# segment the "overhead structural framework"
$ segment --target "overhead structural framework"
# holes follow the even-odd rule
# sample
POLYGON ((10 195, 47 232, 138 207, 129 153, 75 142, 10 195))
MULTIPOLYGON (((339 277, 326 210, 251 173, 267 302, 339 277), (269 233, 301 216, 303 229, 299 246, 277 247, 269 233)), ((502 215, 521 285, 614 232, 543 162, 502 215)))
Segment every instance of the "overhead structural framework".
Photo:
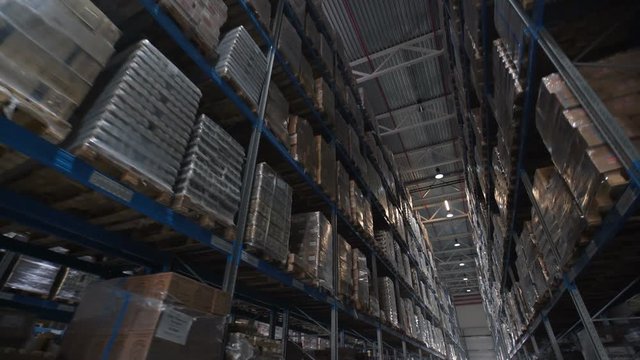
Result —
POLYGON ((436 35, 440 35, 443 30, 439 30, 435 33, 429 34, 410 40, 359 59, 349 62, 353 69, 352 71, 356 78, 356 82, 360 84, 370 80, 375 79, 383 75, 427 60, 444 54, 444 50, 435 49, 429 45, 429 40, 433 41, 436 35), (378 60, 379 62, 373 71, 369 72, 356 70, 358 66, 369 62, 370 61, 378 60), (391 59, 400 57, 402 61, 396 63, 391 59))
POLYGON ((445 95, 424 101, 419 103, 401 107, 393 110, 375 115, 374 120, 381 120, 389 118, 395 116, 402 115, 408 113, 417 113, 428 112, 439 116, 448 115, 432 109, 444 101, 446 105, 450 102, 453 97, 452 95, 445 95))
POLYGON ((444 121, 453 119, 457 118, 455 114, 446 115, 412 124, 399 127, 391 129, 378 124, 380 136, 387 136, 396 134, 428 125, 444 121))

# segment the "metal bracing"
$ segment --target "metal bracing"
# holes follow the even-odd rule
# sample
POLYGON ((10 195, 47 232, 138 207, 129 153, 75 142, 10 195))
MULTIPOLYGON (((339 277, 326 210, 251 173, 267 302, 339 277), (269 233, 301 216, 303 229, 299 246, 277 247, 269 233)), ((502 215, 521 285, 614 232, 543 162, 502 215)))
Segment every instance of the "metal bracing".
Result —
POLYGON ((431 119, 425 120, 409 125, 399 127, 392 129, 379 125, 379 135, 383 137, 400 133, 410 130, 422 127, 428 125, 456 118, 456 115, 450 114, 451 115, 446 115, 431 119))
POLYGON ((352 72, 356 78, 358 84, 380 77, 380 76, 427 60, 445 54, 444 50, 440 49, 435 49, 429 45, 429 41, 435 37, 435 34, 440 34, 443 30, 439 30, 434 33, 427 34, 380 51, 362 58, 352 61, 350 64, 353 69, 352 72), (370 72, 355 70, 359 65, 363 65, 367 63, 372 62, 377 59, 381 59, 377 66, 370 72))
POLYGON ((287 358, 287 348, 289 333, 289 311, 288 309, 284 309, 282 315, 282 339, 281 348, 282 358, 285 359, 287 358))
POLYGON ((236 237, 233 242, 231 257, 227 260, 225 270, 222 289, 227 292, 233 297, 235 289, 237 273, 241 258, 243 243, 249 212, 250 199, 257 159, 268 96, 277 46, 280 37, 282 21, 284 14, 284 0, 279 0, 277 7, 275 19, 272 30, 274 37, 274 41, 269 50, 267 59, 268 63, 266 78, 264 80, 260 96, 258 110, 258 116, 259 122, 257 126, 253 126, 242 179, 241 197, 237 220, 237 232, 236 237))
POLYGON ((430 236, 429 238, 431 242, 438 241, 443 241, 456 239, 460 240, 465 238, 470 237, 474 234, 470 232, 463 232, 465 233, 460 233, 448 235, 438 236, 430 236))
POLYGON ((563 357, 561 351, 557 342, 555 334, 549 320, 545 314, 542 319, 549 339, 556 358, 556 360, 563 360, 563 357))
POLYGON ((441 166, 462 162, 462 158, 454 158, 456 159, 441 160, 443 161, 429 163, 429 165, 420 167, 412 168, 408 168, 401 171, 404 174, 409 173, 426 170, 434 168, 441 166))
POLYGON ((444 173, 442 179, 435 179, 435 174, 428 177, 416 179, 403 182, 406 187, 418 186, 419 185, 428 184, 427 186, 411 189, 407 189, 411 192, 418 191, 425 191, 434 188, 458 184, 464 181, 464 171, 456 171, 454 172, 444 173))
POLYGON ((446 222, 451 221, 464 219, 468 219, 468 214, 464 213, 466 214, 460 215, 455 215, 451 217, 447 217, 434 219, 428 220, 422 220, 423 225, 424 224, 430 224, 446 222))
POLYGON ((375 116, 375 120, 380 120, 408 113, 420 113, 426 111, 431 112, 439 116, 447 115, 448 114, 441 113, 429 108, 431 105, 435 105, 443 101, 449 102, 451 98, 451 95, 444 95, 442 96, 427 100, 423 102, 402 107, 391 110, 391 111, 378 114, 375 116))
POLYGON ((473 272, 475 268, 475 264, 471 261, 468 265, 466 262, 464 267, 459 267, 458 269, 454 270, 439 270, 437 274, 441 277, 453 275, 457 275, 462 274, 469 273, 473 272))
POLYGON ((407 149, 403 151, 392 154, 396 157, 400 156, 404 156, 405 154, 410 155, 415 153, 419 153, 425 151, 431 151, 442 147, 451 145, 455 145, 462 140, 460 137, 456 137, 444 140, 434 143, 426 144, 417 146, 411 149, 407 149))
POLYGON ((438 256, 452 254, 468 252, 474 252, 475 254, 476 248, 474 247, 460 247, 451 249, 447 250, 439 251, 434 251, 438 256))
POLYGON ((462 192, 460 192, 453 194, 447 194, 435 196, 431 198, 426 198, 422 201, 414 203, 413 209, 416 210, 426 209, 441 206, 443 206, 443 201, 447 200, 449 204, 451 204, 462 201, 466 201, 466 194, 462 192))

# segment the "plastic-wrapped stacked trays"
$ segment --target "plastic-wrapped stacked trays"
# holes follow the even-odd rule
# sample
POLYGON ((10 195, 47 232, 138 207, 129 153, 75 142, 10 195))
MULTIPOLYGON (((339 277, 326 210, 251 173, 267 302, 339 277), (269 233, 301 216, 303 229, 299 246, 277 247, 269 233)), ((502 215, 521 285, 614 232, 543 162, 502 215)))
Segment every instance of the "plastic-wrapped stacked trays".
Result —
POLYGON ((54 284, 57 275, 61 267, 59 265, 27 256, 20 256, 16 262, 11 272, 4 285, 5 287, 43 296, 48 296, 54 284))
POLYGON ((353 293, 352 262, 351 245, 346 242, 341 236, 338 236, 339 248, 339 260, 338 267, 339 273, 338 294, 344 297, 344 299, 350 299, 353 293))
POLYGON ((134 46, 125 58, 124 63, 118 70, 82 121, 72 145, 81 155, 91 158, 97 153, 122 172, 132 173, 145 183, 150 184, 158 190, 171 194, 177 177, 195 119, 197 109, 201 94, 198 88, 148 41, 144 40, 134 46))
POLYGON ((358 249, 354 248, 352 253, 353 263, 354 293, 356 304, 359 310, 365 310, 369 308, 369 296, 370 290, 369 283, 370 279, 366 256, 358 249))
POLYGON ((245 155, 244 148, 239 144, 221 127, 203 114, 198 120, 193 132, 182 166, 176 187, 176 200, 174 205, 183 209, 196 211, 201 215, 211 215, 215 221, 218 221, 227 226, 233 225, 235 215, 239 208, 242 171, 245 155))
POLYGON ((318 286, 333 292, 333 275, 332 236, 332 228, 330 223, 321 212, 311 212, 307 213, 296 214, 291 217, 290 249, 293 255, 293 265, 303 271, 305 275, 314 281, 317 281, 318 286))
MULTIPOLYGON (((86 287, 91 283, 100 279, 97 275, 86 273, 78 270, 66 268, 63 279, 54 299, 57 300, 64 300, 74 302, 79 302, 86 287)), ((88 262, 88 259, 84 260, 88 262)))
POLYGON ((261 163, 257 166, 252 190, 247 229, 244 241, 246 245, 261 253, 266 257, 285 264, 289 251, 289 243, 291 216, 292 188, 282 179, 265 163, 261 163))
POLYGON ((399 327, 398 313, 396 301, 396 296, 393 282, 390 278, 386 277, 378 278, 378 283, 380 302, 380 306, 381 312, 385 314, 385 319, 395 327, 399 327))
POLYGON ((215 68, 218 73, 224 79, 230 83, 244 100, 249 102, 249 105, 257 108, 262 87, 267 71, 267 61, 265 56, 246 30, 242 25, 228 32, 223 38, 218 46, 219 58, 215 68))

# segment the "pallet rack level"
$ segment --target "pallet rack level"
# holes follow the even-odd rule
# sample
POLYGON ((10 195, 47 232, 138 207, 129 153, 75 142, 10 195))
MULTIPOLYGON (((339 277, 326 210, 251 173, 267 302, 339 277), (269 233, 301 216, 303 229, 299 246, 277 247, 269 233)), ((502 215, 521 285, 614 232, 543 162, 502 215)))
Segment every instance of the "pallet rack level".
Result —
MULTIPOLYGON (((337 357, 337 339, 340 314, 349 318, 348 322, 375 328, 378 347, 382 348, 382 334, 390 336, 406 350, 407 343, 422 353, 442 359, 444 355, 383 324, 378 320, 361 313, 313 287, 303 283, 263 260, 242 250, 242 236, 238 236, 231 244, 183 216, 95 170, 84 161, 27 131, 4 117, 0 117, 0 142, 82 185, 148 217, 212 249, 226 257, 226 268, 222 282, 223 288, 231 293, 235 291, 237 271, 240 266, 248 267, 277 281, 287 288, 301 293, 331 308, 331 342, 332 358, 337 357)), ((0 198, 2 216, 81 245, 125 259, 132 263, 145 266, 150 272, 170 269, 179 258, 170 253, 165 253, 105 230, 28 198, 3 189, 0 198)), ((291 156, 288 151, 263 124, 264 111, 271 76, 268 76, 260 98, 259 116, 253 113, 226 83, 218 76, 198 50, 190 43, 177 26, 153 0, 139 0, 159 25, 234 104, 245 118, 252 124, 253 135, 249 145, 248 158, 243 184, 246 190, 252 180, 257 156, 252 154, 257 151, 260 140, 263 136, 280 156, 332 211, 332 222, 336 230, 338 221, 347 225, 359 244, 364 244, 376 260, 385 265, 386 269, 403 287, 420 307, 427 312, 436 326, 440 326, 439 317, 417 298, 410 287, 353 228, 336 206, 291 156)), ((269 48, 269 75, 275 60, 280 64, 312 113, 314 119, 319 123, 322 135, 332 143, 336 143, 333 134, 321 122, 320 116, 284 58, 276 49, 276 43, 258 21, 253 11, 244 0, 238 0, 269 48)), ((338 156, 369 199, 373 198, 371 191, 348 159, 342 144, 336 144, 338 156)), ((276 15, 275 38, 277 40, 283 13, 293 20, 299 32, 299 24, 289 6, 280 0, 276 15)), ((407 252, 413 265, 418 268, 418 262, 408 250, 376 201, 372 201, 389 228, 393 229, 394 237, 407 252)), ((249 198, 242 198, 238 226, 241 235, 243 214, 248 207, 249 198)), ((41 251, 38 256, 54 261, 63 259, 41 251)), ((14 295, 10 300, 19 303, 30 303, 29 299, 14 295)), ((44 300, 37 303, 39 308, 46 309, 53 306, 44 300)), ((265 294, 255 294, 255 299, 268 298, 265 294)), ((346 108, 340 102, 339 111, 346 113, 346 108)), ((214 274, 198 273, 213 278, 220 278, 214 274)), ((421 279, 426 280, 426 275, 418 270, 421 279)), ((27 251, 17 246, 9 250, 27 251)), ((383 178, 387 192, 390 187, 383 178)), ((311 12, 316 11, 309 1, 311 12)), ((322 24, 316 15, 316 23, 322 24)), ((290 309, 282 309, 286 314, 290 309)))

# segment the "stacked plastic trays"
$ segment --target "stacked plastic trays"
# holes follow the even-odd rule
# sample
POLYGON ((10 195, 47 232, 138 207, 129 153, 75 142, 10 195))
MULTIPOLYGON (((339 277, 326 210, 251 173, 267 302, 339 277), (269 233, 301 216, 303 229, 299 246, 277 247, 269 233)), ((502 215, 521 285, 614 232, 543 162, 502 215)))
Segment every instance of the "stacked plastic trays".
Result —
POLYGON ((354 298, 357 309, 368 311, 369 307, 369 298, 370 288, 369 283, 370 279, 369 270, 367 264, 367 258, 358 248, 354 248, 352 253, 353 263, 354 294, 354 298))
POLYGON ((289 242, 291 218, 292 188, 282 179, 264 162, 257 165, 251 196, 251 201, 244 243, 251 249, 262 254, 265 258, 282 263, 286 262, 289 251, 289 242))
MULTIPOLYGON (((4 34, 0 50, 0 105, 4 110, 4 115, 35 132, 49 141, 59 144, 72 131, 68 119, 85 97, 97 76, 106 64, 114 50, 112 45, 120 38, 120 33, 113 23, 88 0, 69 1, 53 1, 21 0, 17 1, 0 1, 0 28, 4 34)), ((7 150, 0 146, 0 172, 14 167, 26 161, 26 157, 16 152, 7 150)))
POLYGON ((246 30, 242 25, 226 33, 218 47, 219 58, 215 68, 218 73, 236 89, 244 99, 252 106, 257 107, 262 87, 267 71, 267 61, 265 56, 246 30))
POLYGON ((238 210, 240 199, 241 177, 245 154, 244 148, 239 144, 221 127, 203 114, 198 120, 192 134, 176 187, 176 200, 173 206, 197 211, 204 215, 211 215, 216 220, 227 226, 233 225, 235 215, 238 210))
POLYGON ((332 274, 333 264, 332 247, 332 228, 330 223, 321 212, 311 212, 307 213, 296 214, 291 217, 291 227, 290 246, 291 254, 289 258, 289 266, 298 273, 320 287, 333 293, 332 274))
POLYGON ((144 40, 135 45, 127 54, 122 54, 124 61, 105 89, 95 102, 81 123, 72 146, 80 155, 91 160, 97 155, 109 162, 109 168, 101 170, 109 172, 114 164, 120 172, 133 173, 142 183, 164 193, 172 194, 173 189, 196 117, 196 112, 201 95, 200 90, 148 41, 144 40))
POLYGON ((397 328, 399 327, 398 309, 396 301, 396 295, 394 286, 394 282, 388 277, 382 277, 378 279, 378 284, 380 301, 381 317, 393 326, 397 328))

